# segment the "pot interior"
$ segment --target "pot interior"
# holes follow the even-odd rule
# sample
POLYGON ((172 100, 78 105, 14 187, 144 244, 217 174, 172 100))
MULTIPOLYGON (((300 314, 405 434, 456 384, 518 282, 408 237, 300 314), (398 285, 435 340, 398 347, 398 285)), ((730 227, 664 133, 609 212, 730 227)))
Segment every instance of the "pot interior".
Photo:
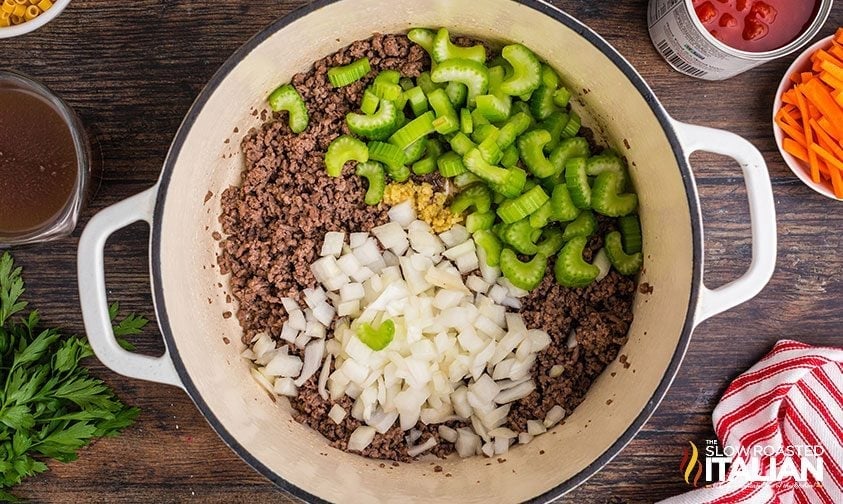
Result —
POLYGON ((308 499, 306 493, 329 501, 392 502, 487 502, 522 501, 551 492, 549 498, 581 481, 614 455, 633 434, 630 427, 646 408, 648 414, 656 406, 652 399, 673 360, 685 332, 693 283, 695 236, 683 173, 665 130, 666 114, 658 115, 629 77, 601 49, 605 42, 544 4, 503 0, 484 0, 482 10, 474 0, 394 0, 387 8, 380 0, 347 0, 326 4, 322 2, 279 22, 240 51, 203 92, 178 135, 165 170, 153 238, 153 269, 159 318, 171 352, 194 399, 217 430, 245 458, 272 479, 308 499), (379 463, 330 448, 324 438, 292 420, 286 400, 272 401, 250 376, 248 363, 239 357, 241 333, 236 317, 224 318, 222 313, 237 310, 225 301, 227 281, 215 266, 218 244, 210 234, 219 230, 220 194, 229 185, 238 184, 243 162, 239 149, 240 137, 252 127, 258 127, 267 94, 316 60, 374 32, 400 32, 416 26, 446 26, 454 32, 489 40, 522 42, 551 64, 576 96, 574 103, 586 122, 629 160, 631 175, 640 197, 646 264, 641 280, 655 287, 650 295, 637 294, 629 340, 621 352, 626 363, 615 360, 593 385, 585 401, 561 425, 527 445, 514 447, 500 464, 481 457, 439 461, 445 470, 435 474, 429 461, 382 468, 379 463))

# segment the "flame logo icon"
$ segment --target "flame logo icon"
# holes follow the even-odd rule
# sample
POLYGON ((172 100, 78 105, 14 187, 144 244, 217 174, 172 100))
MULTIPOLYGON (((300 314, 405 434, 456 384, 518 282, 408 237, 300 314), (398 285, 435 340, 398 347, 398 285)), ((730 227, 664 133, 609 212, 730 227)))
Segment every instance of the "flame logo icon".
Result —
POLYGON ((699 459, 699 452, 696 446, 693 442, 689 441, 690 448, 686 446, 683 451, 683 457, 680 463, 680 470, 684 476, 684 481, 695 488, 699 486, 698 484, 703 472, 702 465, 699 459))

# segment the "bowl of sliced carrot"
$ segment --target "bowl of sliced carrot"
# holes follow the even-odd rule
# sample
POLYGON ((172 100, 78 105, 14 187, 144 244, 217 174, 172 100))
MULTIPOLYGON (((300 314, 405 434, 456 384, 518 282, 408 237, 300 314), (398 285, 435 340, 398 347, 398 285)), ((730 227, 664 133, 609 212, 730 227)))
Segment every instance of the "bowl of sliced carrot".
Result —
POLYGON ((778 147, 786 163, 796 176, 815 191, 830 198, 843 201, 843 26, 835 34, 820 41, 810 47, 797 58, 787 72, 777 92, 773 110, 773 128, 778 147))

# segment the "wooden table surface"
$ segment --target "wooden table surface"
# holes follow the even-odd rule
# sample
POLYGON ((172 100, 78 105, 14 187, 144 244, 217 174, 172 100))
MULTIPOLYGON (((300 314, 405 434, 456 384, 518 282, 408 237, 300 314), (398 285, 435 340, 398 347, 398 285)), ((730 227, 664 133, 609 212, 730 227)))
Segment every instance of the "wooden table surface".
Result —
MULTIPOLYGON (((730 130, 752 141, 765 155, 773 182, 779 222, 779 255, 777 271, 769 286, 755 299, 707 322, 697 329, 683 365, 664 402, 632 443, 602 471, 562 500, 583 503, 649 502, 687 491, 678 469, 683 445, 713 437, 710 413, 729 381, 756 361, 780 338, 794 338, 817 345, 843 344, 840 323, 843 312, 843 206, 820 196, 801 184, 784 165, 772 138, 770 112, 776 86, 792 58, 785 58, 724 82, 703 82, 674 73, 655 52, 646 29, 646 0, 558 0, 551 2, 587 23, 617 48, 640 71, 671 114, 679 120, 730 130)), ((240 45, 273 20, 306 3, 301 1, 137 0, 122 2, 74 0, 59 18, 34 34, 0 41, 1 68, 22 71, 50 85, 74 107, 102 146, 103 183, 72 238, 46 245, 15 248, 14 256, 25 269, 27 296, 48 324, 64 327, 69 332, 83 332, 75 274, 76 247, 82 226, 92 214, 154 184, 171 140, 190 104, 217 67, 240 45)), ((124 400, 143 409, 137 423, 118 438, 101 441, 83 451, 79 460, 68 465, 52 463, 51 472, 29 479, 16 490, 19 495, 35 502, 291 502, 289 498, 248 466, 223 444, 185 394, 174 388, 124 378, 91 361, 94 373, 109 382, 124 400)), ((692 157, 706 222, 706 282, 711 288, 736 278, 747 268, 751 253, 748 207, 740 171, 734 160, 698 153, 692 157)), ((140 224, 118 232, 108 243, 106 267, 111 298, 126 308, 154 319, 148 278, 148 230, 140 224)), ((153 323, 136 341, 144 353, 160 353, 164 347, 153 323)), ((843 23, 843 7, 834 9, 823 36, 843 23)))

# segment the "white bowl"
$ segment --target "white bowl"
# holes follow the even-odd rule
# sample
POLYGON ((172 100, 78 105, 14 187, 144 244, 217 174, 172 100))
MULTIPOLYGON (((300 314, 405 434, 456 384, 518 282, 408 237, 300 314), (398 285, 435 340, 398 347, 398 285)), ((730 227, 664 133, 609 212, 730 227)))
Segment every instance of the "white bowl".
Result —
POLYGON ((830 36, 820 40, 803 51, 795 60, 785 73, 776 93, 773 106, 772 119, 773 129, 777 146, 784 160, 791 171, 806 185, 819 194, 838 201, 843 201, 843 199, 836 197, 830 187, 823 183, 815 183, 810 176, 810 168, 808 164, 794 157, 783 149, 782 144, 784 133, 775 120, 776 115, 782 106, 782 95, 793 86, 790 77, 793 73, 810 70, 811 66, 810 57, 817 49, 829 47, 834 36, 830 36))
POLYGON ((0 28, 0 39, 14 37, 26 34, 35 30, 45 25, 58 16, 70 2, 70 0, 54 0, 52 7, 38 16, 34 19, 18 25, 0 28))

